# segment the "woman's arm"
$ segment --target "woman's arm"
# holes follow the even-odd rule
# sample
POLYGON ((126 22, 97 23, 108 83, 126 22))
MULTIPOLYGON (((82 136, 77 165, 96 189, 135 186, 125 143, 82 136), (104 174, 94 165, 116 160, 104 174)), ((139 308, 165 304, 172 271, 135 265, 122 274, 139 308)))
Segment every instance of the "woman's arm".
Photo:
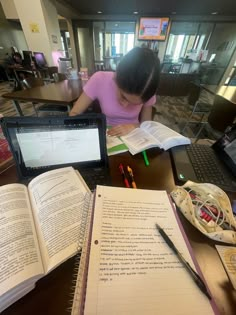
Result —
POLYGON ((93 101, 92 99, 91 99, 83 92, 79 98, 75 103, 69 114, 69 116, 74 116, 83 113, 89 106, 93 101))
POLYGON ((140 117, 139 119, 141 124, 144 121, 148 121, 152 120, 152 106, 147 106, 149 107, 143 107, 140 113, 140 117))
MULTIPOLYGON (((139 127, 139 124, 122 124, 124 125, 119 125, 115 126, 108 130, 108 135, 113 136, 122 136, 127 134, 137 127, 139 127)), ((140 123, 144 121, 151 120, 152 120, 152 106, 147 106, 149 107, 143 107, 140 113, 140 123)))

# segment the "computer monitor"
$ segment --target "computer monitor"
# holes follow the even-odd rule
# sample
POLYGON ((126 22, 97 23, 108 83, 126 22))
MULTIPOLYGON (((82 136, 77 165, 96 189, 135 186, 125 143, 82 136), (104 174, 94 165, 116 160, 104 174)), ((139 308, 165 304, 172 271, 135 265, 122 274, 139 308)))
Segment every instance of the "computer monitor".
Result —
POLYGON ((24 66, 27 66, 31 67, 32 61, 32 51, 22 51, 23 55, 23 62, 24 66))
POLYGON ((34 52, 34 56, 35 62, 37 67, 42 68, 48 67, 44 54, 45 53, 39 52, 34 52))

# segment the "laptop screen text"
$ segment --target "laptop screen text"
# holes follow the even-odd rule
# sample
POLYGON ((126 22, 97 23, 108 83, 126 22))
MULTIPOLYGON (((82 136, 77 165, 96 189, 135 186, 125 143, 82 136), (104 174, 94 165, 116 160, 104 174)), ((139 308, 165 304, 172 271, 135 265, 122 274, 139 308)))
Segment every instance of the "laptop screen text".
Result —
POLYGON ((74 117, 61 116, 47 117, 5 117, 0 121, 12 152, 17 168, 18 174, 20 179, 26 179, 34 177, 44 172, 61 167, 71 166, 80 171, 86 173, 91 170, 96 170, 109 169, 106 145, 106 120, 103 114, 90 113, 81 115, 74 117))
POLYGON ((100 152, 98 128, 90 128, 78 129, 68 128, 64 130, 35 130, 32 128, 26 132, 25 127, 17 131, 16 136, 18 141, 24 163, 26 168, 38 168, 47 167, 53 165, 71 164, 74 163, 92 161, 99 161, 101 158, 100 152))

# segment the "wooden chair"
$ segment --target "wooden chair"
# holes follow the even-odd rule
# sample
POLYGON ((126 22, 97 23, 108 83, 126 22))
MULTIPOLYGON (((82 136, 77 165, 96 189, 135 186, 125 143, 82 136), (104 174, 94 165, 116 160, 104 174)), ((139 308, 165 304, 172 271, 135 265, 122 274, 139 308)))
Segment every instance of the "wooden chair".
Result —
MULTIPOLYGON (((66 106, 63 106, 55 104, 45 104, 37 106, 37 104, 38 103, 34 102, 32 103, 37 116, 41 116, 60 115, 65 115, 69 113, 70 109, 70 107, 65 105, 66 106)), ((23 88, 28 89, 36 87, 43 86, 44 84, 44 80, 41 78, 37 78, 31 77, 33 78, 27 78, 22 81, 22 84, 23 88)))

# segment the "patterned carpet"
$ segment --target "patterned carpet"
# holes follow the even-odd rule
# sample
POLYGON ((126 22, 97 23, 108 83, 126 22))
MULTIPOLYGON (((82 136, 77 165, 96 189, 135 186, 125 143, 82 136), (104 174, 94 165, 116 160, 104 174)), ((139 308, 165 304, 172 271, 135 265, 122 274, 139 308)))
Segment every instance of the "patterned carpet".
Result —
MULTIPOLYGON (((14 108, 13 103, 11 100, 6 99, 1 96, 6 93, 12 92, 14 87, 13 86, 11 82, 1 82, 0 85, 0 114, 2 114, 7 117, 16 116, 17 114, 14 108)), ((20 102, 23 104, 21 105, 24 115, 27 116, 36 116, 35 110, 34 109, 31 102, 20 102)))
MULTIPOLYGON (((191 113, 193 106, 188 103, 188 97, 181 97, 159 96, 157 99, 157 103, 155 106, 156 110, 156 114, 154 116, 154 120, 159 122, 175 130, 180 133, 181 132, 191 113)), ((13 91, 13 86, 8 82, 2 82, 0 85, 0 113, 6 116, 13 116, 17 115, 12 102, 13 101, 2 98, 2 94, 13 91)), ((24 115, 29 116, 37 116, 31 102, 22 102, 22 105, 21 105, 24 115)), ((191 124, 184 130, 184 135, 193 138, 199 128, 199 124, 191 124)), ((213 100, 209 93, 204 93, 200 96, 202 101, 212 104, 213 100)), ((200 138, 205 138, 210 136, 207 133, 207 128, 204 128, 204 130, 201 134, 200 138)), ((200 116, 196 116, 196 120, 198 120, 200 116)))

